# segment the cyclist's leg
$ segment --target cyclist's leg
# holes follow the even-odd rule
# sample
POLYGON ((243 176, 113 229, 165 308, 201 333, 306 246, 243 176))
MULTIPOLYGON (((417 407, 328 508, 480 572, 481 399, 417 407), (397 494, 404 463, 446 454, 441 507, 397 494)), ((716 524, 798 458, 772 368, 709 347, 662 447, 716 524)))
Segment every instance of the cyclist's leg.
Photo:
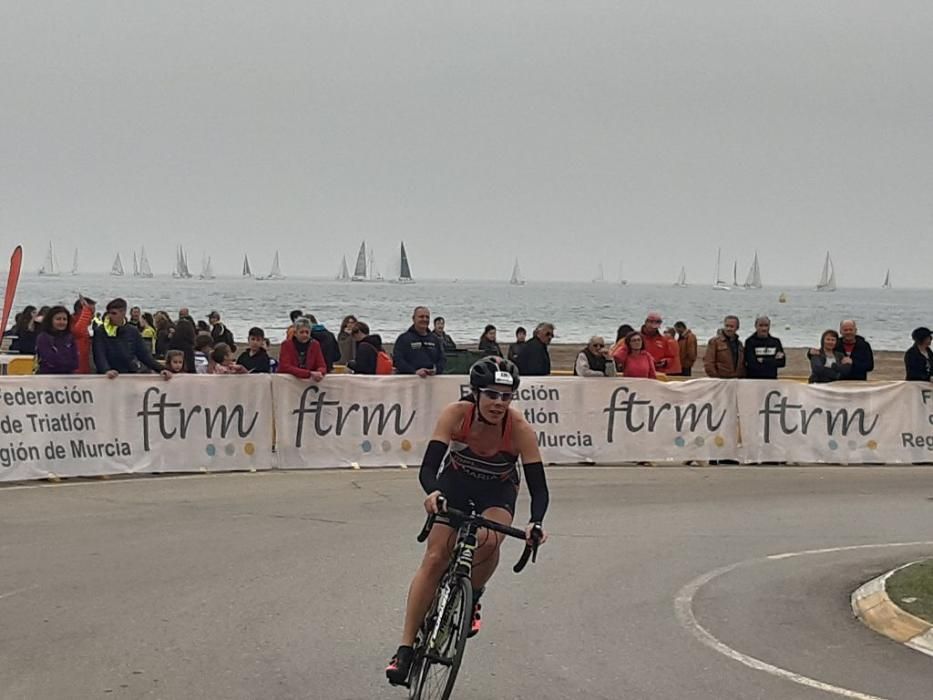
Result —
POLYGON ((440 579, 450 562, 451 550, 454 543, 455 531, 447 525, 437 522, 433 527, 427 540, 427 546, 423 560, 411 583, 407 601, 404 627, 401 642, 402 646, 412 646, 418 630, 433 600, 440 579))

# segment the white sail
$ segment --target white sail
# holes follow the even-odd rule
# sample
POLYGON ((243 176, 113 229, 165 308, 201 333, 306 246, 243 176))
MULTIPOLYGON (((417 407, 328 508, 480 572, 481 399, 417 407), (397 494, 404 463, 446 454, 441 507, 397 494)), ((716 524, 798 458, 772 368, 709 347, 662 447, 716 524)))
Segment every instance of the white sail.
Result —
POLYGON ((242 277, 247 278, 252 278, 252 273, 247 254, 244 254, 244 257, 242 269, 242 277))
POLYGON ((38 274, 42 276, 60 276, 60 271, 51 241, 50 241, 42 267, 39 267, 38 274))
POLYGON ((687 287, 685 268, 686 267, 682 266, 680 272, 674 285, 676 287, 687 287))
POLYGON ((836 291, 836 284, 834 267, 829 252, 827 252, 820 279, 817 286, 817 291, 826 292, 832 292, 836 291))
POLYGON ((137 256, 135 250, 133 252, 133 274, 134 278, 139 276, 139 266, 137 256))
POLYGON ((756 251, 753 261, 751 268, 750 268, 744 284, 744 288, 749 289, 761 289, 762 285, 759 262, 757 253, 756 251))
POLYGON ((271 271, 267 278, 271 280, 281 280, 286 278, 282 273, 280 266, 279 250, 275 250, 271 271))
POLYGON ((374 250, 370 249, 369 253, 368 278, 371 281, 380 281, 384 279, 382 275, 378 270, 376 266, 376 262, 374 250))
POLYGON ((885 278, 882 287, 884 289, 891 289, 892 285, 890 279, 890 268, 886 272, 885 278))
POLYGON ((139 276, 145 278, 152 278, 153 275, 146 251, 144 246, 141 248, 139 260, 139 276))
POLYGON ((110 274, 113 276, 124 276, 125 273, 121 257, 119 253, 117 253, 114 262, 113 262, 110 274))
POLYGON ((605 277, 602 263, 599 263, 597 267, 597 275, 593 278, 592 282, 598 284, 606 283, 605 277))
POLYGON ((78 249, 76 248, 74 252, 72 269, 70 275, 74 276, 78 274, 78 249))
POLYGON ((628 280, 624 277, 623 270, 623 264, 620 260, 619 265, 619 283, 621 286, 625 286, 628 284, 628 280))
POLYGON ((215 277, 212 265, 212 261, 210 256, 205 256, 207 257, 202 257, 202 268, 200 273, 199 278, 205 280, 211 280, 215 278, 215 277))
POLYGON ((345 255, 342 257, 340 270, 336 278, 339 281, 350 281, 350 276, 349 271, 345 255))
POLYGON ((351 280, 354 281, 364 281, 368 279, 366 244, 364 240, 361 244, 356 261, 354 271, 351 280))
POLYGON ((716 279, 712 289, 726 291, 730 290, 730 287, 726 281, 721 278, 721 248, 717 250, 716 279))
POLYGON ((513 267, 512 274, 510 280, 510 284, 515 285, 524 285, 525 281, 522 276, 521 272, 517 258, 516 257, 513 267))

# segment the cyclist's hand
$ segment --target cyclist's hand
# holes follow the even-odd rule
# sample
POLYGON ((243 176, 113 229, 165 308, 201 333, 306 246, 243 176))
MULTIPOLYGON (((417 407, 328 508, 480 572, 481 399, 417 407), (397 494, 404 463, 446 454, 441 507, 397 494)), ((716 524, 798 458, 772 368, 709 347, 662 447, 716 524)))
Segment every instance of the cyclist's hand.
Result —
POLYGON ((424 507, 427 513, 434 514, 441 512, 439 509, 438 498, 444 495, 437 489, 427 496, 424 502, 424 507))
MULTIPOLYGON (((530 523, 525 527, 526 544, 531 545, 534 543, 532 537, 532 532, 534 528, 535 523, 530 523)), ((542 528, 539 530, 540 534, 538 541, 539 545, 543 544, 547 541, 548 537, 547 531, 542 528)))

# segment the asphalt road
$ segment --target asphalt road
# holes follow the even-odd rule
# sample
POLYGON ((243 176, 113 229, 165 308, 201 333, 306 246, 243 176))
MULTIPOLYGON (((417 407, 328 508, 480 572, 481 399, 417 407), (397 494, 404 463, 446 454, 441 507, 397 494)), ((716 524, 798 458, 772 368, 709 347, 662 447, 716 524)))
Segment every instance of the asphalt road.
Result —
MULTIPOLYGON (((933 540, 933 468, 660 468, 551 468, 550 541, 536 564, 517 577, 509 570, 522 545, 507 543, 503 563, 484 600, 484 632, 469 643, 455 698, 479 700, 598 698, 721 700, 725 698, 928 700, 933 679, 933 659, 878 636, 852 618, 847 597, 857 585, 903 561, 933 553, 933 544, 838 548, 933 540), (774 559, 762 557, 816 549, 831 551, 774 559)), ((0 699, 72 698, 287 699, 357 700, 406 697, 385 683, 382 670, 397 641, 407 583, 421 556, 415 537, 423 518, 415 471, 376 471, 220 475, 0 488, 0 699)))

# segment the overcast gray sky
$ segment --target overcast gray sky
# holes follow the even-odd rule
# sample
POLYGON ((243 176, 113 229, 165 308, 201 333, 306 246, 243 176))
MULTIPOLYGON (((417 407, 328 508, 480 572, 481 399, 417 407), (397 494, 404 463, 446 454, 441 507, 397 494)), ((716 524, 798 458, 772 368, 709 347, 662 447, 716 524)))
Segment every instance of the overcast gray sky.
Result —
POLYGON ((826 248, 832 249, 840 285, 878 285, 888 265, 898 286, 929 286, 933 230, 933 2, 829 1, 546 2, 259 2, 242 0, 133 2, 5 0, 0 9, 0 245, 27 244, 27 269, 37 269, 47 240, 54 240, 63 265, 77 243, 88 268, 108 269, 115 251, 145 243, 157 272, 169 272, 176 243, 186 243, 194 260, 207 250, 219 272, 236 272, 245 250, 257 261, 268 261, 271 247, 281 248, 286 273, 328 275, 367 238, 384 264, 405 239, 416 277, 507 278, 515 254, 529 279, 590 279, 601 260, 613 277, 622 258, 629 280, 671 282, 683 263, 694 281, 712 278, 716 246, 745 266, 758 249, 766 284, 815 284, 826 248))

